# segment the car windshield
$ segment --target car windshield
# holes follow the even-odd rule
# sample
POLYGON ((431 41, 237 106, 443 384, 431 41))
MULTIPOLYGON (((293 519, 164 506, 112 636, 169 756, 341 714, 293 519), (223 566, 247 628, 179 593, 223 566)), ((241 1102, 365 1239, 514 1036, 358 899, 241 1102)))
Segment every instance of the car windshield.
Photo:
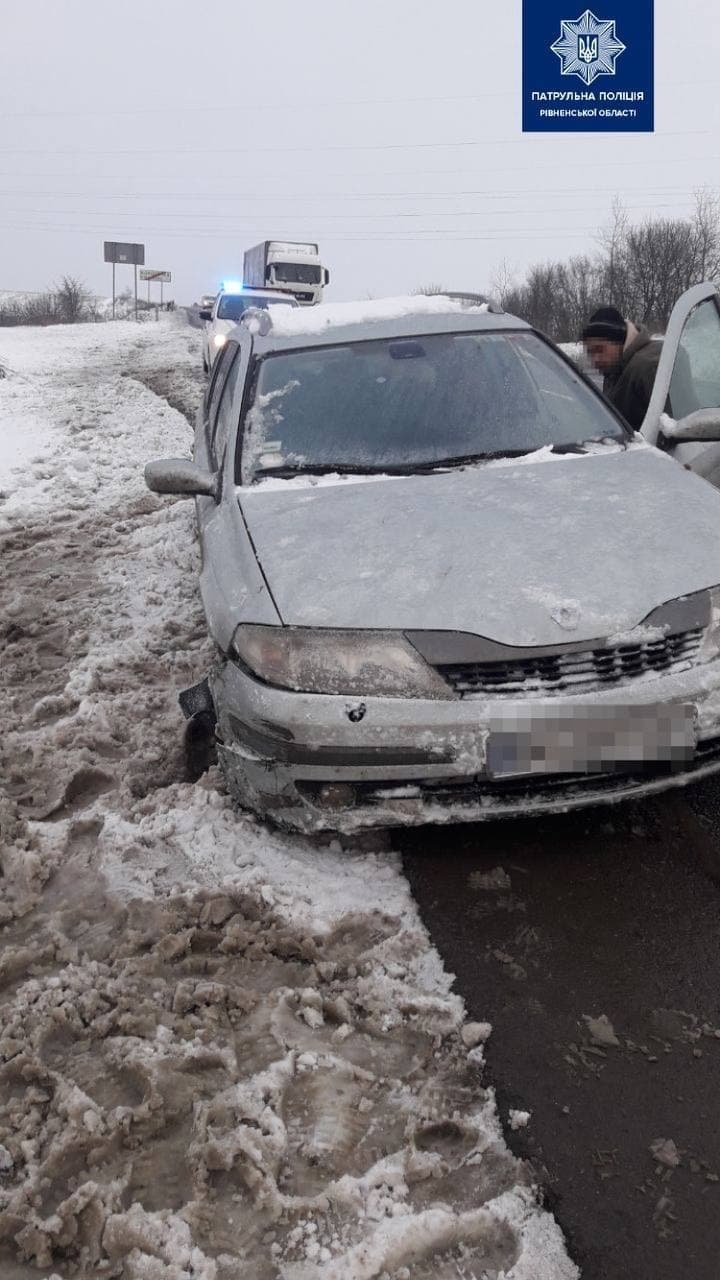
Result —
POLYGON ((482 457, 521 455, 550 444, 561 450, 576 450, 589 441, 609 438, 621 444, 629 438, 615 416, 549 345, 532 332, 463 332, 304 349, 265 357, 259 361, 252 402, 245 417, 240 471, 244 484, 259 473, 299 470, 413 470, 444 463, 455 465, 482 457))
POLYGON ((281 283, 294 283, 315 284, 321 282, 321 269, 318 265, 290 263, 275 263, 275 279, 281 283))
POLYGON ((238 321, 246 310, 250 308, 260 308, 264 309, 274 305, 295 305, 295 299, 287 297, 274 298, 266 295, 255 295, 247 293, 244 294, 229 294, 222 297, 218 303, 217 318, 221 319, 238 321))

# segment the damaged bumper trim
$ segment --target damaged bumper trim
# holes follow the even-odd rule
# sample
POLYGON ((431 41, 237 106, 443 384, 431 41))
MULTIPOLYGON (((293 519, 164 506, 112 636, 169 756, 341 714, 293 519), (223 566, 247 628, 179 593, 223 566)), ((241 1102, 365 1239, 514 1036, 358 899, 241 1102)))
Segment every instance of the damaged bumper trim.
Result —
POLYGON ((259 760, 248 791, 248 761, 229 748, 220 746, 230 790, 241 804, 249 804, 282 827, 308 832, 325 830, 343 833, 373 828, 480 822, 510 817, 529 817, 565 813, 583 808, 643 798, 711 776, 720 770, 720 737, 700 742, 694 761, 680 769, 659 765, 639 773, 547 776, 499 781, 482 776, 460 779, 417 779, 354 780, 347 770, 335 772, 334 781, 304 780, 286 773, 281 783, 276 770, 270 775, 259 760), (324 791, 333 792, 338 786, 352 795, 353 801, 342 807, 324 803, 324 791), (267 790, 271 775, 276 790, 267 790))
POLYGON ((261 732, 229 713, 228 722, 238 743, 242 744, 258 755, 286 764, 324 765, 338 767, 353 767, 411 766, 452 763, 454 756, 452 752, 443 749, 423 750, 412 748, 388 748, 369 746, 313 746, 286 740, 268 732, 261 732))

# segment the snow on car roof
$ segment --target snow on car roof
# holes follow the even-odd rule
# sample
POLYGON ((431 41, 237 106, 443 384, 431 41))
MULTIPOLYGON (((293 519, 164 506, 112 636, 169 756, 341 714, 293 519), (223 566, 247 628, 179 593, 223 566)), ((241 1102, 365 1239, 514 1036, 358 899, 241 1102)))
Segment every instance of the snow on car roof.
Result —
POLYGON ((320 305, 294 310, 291 314, 273 315, 273 333, 279 336, 291 336, 322 333, 330 327, 355 325, 376 321, 386 321, 421 315, 456 314, 471 310, 476 313, 488 313, 488 304, 479 304, 470 308, 463 301, 442 295, 413 295, 320 305))
POLYGON ((277 306, 265 318, 245 317, 241 326, 253 332, 255 349, 258 354, 311 346, 457 331, 472 331, 480 329, 528 329, 529 325, 516 317, 506 315, 485 303, 469 305, 466 300, 439 295, 423 295, 292 308, 277 306))

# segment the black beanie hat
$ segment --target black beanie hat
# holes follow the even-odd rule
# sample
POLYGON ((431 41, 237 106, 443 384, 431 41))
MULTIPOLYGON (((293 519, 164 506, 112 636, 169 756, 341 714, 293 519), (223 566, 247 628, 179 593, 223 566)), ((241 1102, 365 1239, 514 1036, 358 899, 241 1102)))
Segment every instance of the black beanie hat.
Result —
POLYGON ((591 317, 584 329, 582 335, 583 341, 594 338, 619 343, 624 343, 627 336, 627 324, 617 308, 606 306, 598 309, 591 317))

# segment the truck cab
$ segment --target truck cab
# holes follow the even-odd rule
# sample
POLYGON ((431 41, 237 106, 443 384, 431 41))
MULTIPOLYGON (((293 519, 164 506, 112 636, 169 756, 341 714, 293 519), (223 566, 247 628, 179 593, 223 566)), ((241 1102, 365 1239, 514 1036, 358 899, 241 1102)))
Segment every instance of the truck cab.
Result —
POLYGON ((329 270, 322 265, 317 244, 306 242, 264 241, 245 252, 243 282, 246 287, 276 289, 292 294, 300 305, 313 305, 322 301, 323 287, 330 282, 329 270))

